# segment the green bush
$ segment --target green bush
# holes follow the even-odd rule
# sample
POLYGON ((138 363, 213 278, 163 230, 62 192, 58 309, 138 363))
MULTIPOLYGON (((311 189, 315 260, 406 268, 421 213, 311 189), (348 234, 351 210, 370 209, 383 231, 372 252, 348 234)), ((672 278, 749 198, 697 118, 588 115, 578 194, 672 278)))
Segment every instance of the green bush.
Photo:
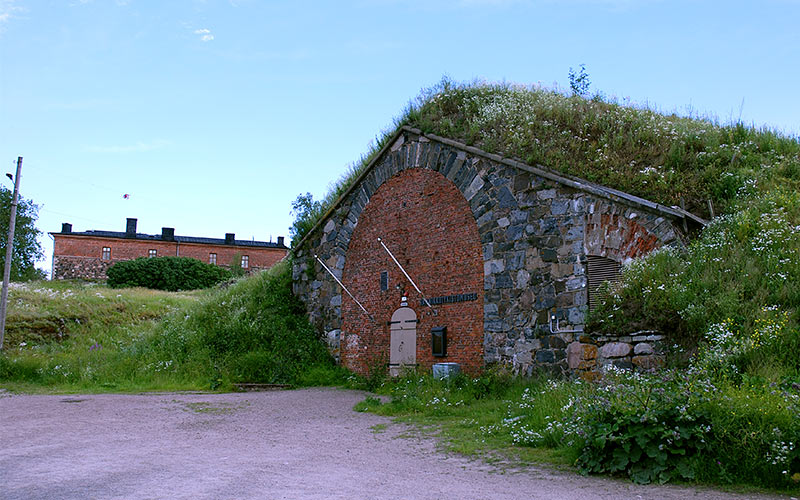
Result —
POLYGON ((118 288, 125 287, 141 287, 153 289, 172 291, 201 289, 210 287, 231 277, 231 272, 224 268, 186 257, 157 257, 153 258, 138 258, 134 260, 119 262, 111 266, 107 272, 109 286, 118 288))
POLYGON ((704 435, 710 431, 709 419, 698 408, 696 402, 709 396, 700 386, 693 385, 687 377, 666 372, 654 377, 631 373, 609 374, 593 398, 585 398, 577 406, 578 433, 583 439, 583 446, 577 464, 582 473, 600 473, 625 474, 637 483, 666 482, 673 478, 694 479, 697 473, 697 457, 708 448, 704 435))

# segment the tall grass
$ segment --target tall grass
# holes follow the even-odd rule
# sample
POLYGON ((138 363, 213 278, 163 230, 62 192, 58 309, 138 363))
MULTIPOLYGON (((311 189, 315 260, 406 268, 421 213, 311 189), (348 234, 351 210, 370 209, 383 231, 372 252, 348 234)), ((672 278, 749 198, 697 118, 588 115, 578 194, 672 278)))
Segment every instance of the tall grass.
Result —
POLYGON ((311 328, 297 299, 292 295, 288 267, 282 263, 270 272, 243 279, 228 288, 204 292, 172 293, 135 289, 110 289, 98 285, 83 287, 56 283, 31 289, 17 289, 12 296, 11 324, 19 323, 18 318, 39 318, 57 325, 66 324, 64 338, 44 338, 29 328, 20 326, 11 338, 15 346, 0 355, 0 383, 8 387, 26 390, 89 391, 120 390, 225 389, 238 382, 254 382, 287 384, 334 383, 342 379, 324 345, 311 328))

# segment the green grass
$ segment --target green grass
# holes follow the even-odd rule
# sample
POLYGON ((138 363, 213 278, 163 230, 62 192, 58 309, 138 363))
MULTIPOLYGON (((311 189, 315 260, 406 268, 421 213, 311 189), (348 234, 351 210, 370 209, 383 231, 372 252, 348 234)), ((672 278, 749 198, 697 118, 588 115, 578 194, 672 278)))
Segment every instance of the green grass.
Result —
POLYGON ((339 384, 346 378, 341 369, 335 367, 324 345, 308 323, 299 301, 292 295, 288 265, 280 264, 270 272, 240 280, 228 288, 186 293, 175 293, 138 289, 110 289, 102 285, 58 282, 33 284, 13 288, 9 315, 10 331, 8 347, 0 356, 0 386, 11 390, 29 392, 122 392, 156 390, 230 390, 236 382, 275 383, 297 385, 339 384))
POLYGON ((387 404, 372 395, 356 405, 355 411, 368 411, 414 425, 418 433, 437 442, 446 450, 480 457, 505 468, 540 462, 583 472, 602 472, 629 477, 639 482, 672 480, 685 480, 741 489, 766 488, 776 491, 799 491, 800 455, 796 449, 780 452, 782 444, 800 440, 800 425, 796 417, 800 408, 800 398, 796 392, 756 385, 743 386, 726 382, 713 382, 701 376, 667 372, 653 376, 626 374, 609 375, 599 383, 537 378, 526 380, 509 378, 500 373, 489 373, 475 379, 461 376, 447 382, 412 374, 393 380, 386 380, 376 391, 392 398, 387 404), (635 462, 618 462, 617 446, 635 442, 655 452, 651 461, 645 453, 637 460, 629 449, 620 455, 635 462), (675 451, 660 458, 658 454, 664 445, 675 451), (685 441, 676 438, 679 427, 687 432, 685 441), (599 447, 598 432, 610 433, 599 447), (591 467, 593 456, 601 460, 601 467, 591 467), (616 461, 622 468, 608 469, 616 461))

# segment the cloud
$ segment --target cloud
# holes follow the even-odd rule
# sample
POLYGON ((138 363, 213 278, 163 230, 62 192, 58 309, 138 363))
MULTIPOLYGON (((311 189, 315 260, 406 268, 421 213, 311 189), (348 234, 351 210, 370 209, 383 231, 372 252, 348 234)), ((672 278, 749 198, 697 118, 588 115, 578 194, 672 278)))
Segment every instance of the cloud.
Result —
POLYGON ((22 7, 18 6, 16 0, 0 0, 0 33, 4 30, 4 25, 8 23, 12 18, 16 17, 16 14, 25 10, 22 7))
POLYGON ((204 29, 196 29, 193 33, 197 35, 200 35, 200 40, 204 42, 206 42, 214 40, 214 36, 209 29, 208 29, 202 28, 204 29))
POLYGON ((84 151, 92 153, 131 153, 146 152, 163 148, 169 145, 170 141, 160 140, 156 140, 148 143, 141 142, 131 145, 94 146, 85 146, 84 151))

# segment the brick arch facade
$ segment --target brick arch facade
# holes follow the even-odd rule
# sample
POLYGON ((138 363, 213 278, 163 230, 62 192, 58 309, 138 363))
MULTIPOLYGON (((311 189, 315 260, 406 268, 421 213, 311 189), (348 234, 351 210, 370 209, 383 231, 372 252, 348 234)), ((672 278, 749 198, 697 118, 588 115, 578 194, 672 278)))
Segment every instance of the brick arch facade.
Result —
POLYGON ((389 358, 389 318, 400 305, 402 296, 407 296, 409 305, 417 314, 416 362, 426 370, 435 362, 458 362, 466 372, 477 373, 483 364, 483 263, 478 228, 467 201, 454 183, 438 172, 415 167, 401 172, 384 182, 371 197, 360 216, 346 251, 342 282, 375 319, 370 319, 349 296, 345 296, 342 303, 341 360, 346 367, 364 374, 374 366, 384 366, 389 358), (434 359, 431 349, 431 328, 447 326, 447 356, 434 359), (378 238, 384 242, 427 298, 444 303, 429 307, 421 304, 422 298, 380 244, 378 238))
MULTIPOLYGON (((419 179, 436 179, 447 184, 450 194, 459 193, 464 212, 470 212, 480 243, 480 256, 475 260, 482 265, 482 310, 472 311, 471 319, 481 325, 482 342, 473 348, 484 364, 502 363, 525 375, 538 368, 561 373, 574 368, 568 361, 566 346, 582 336, 588 307, 586 255, 601 255, 623 262, 664 245, 682 245, 674 211, 632 196, 533 167, 442 138, 401 127, 390 145, 386 146, 325 217, 293 251, 293 285, 295 294, 306 303, 310 321, 327 339, 333 355, 347 364, 364 369, 369 363, 366 356, 355 355, 357 345, 368 354, 370 342, 346 333, 351 329, 356 333, 366 328, 347 325, 354 305, 319 262, 317 256, 338 279, 352 280, 350 269, 367 264, 366 254, 349 253, 355 239, 363 230, 365 243, 375 244, 382 226, 368 213, 383 203, 395 202, 412 192, 419 179), (384 196, 384 185, 412 191, 392 198, 384 196), (555 329, 550 317, 559 319, 555 329)), ((399 228, 386 243, 400 248, 412 239, 412 234, 427 234, 444 216, 431 212, 428 217, 416 216, 416 228, 404 234, 399 228)), ((402 256, 412 268, 425 275, 423 253, 413 252, 402 256)), ((378 218, 403 212, 399 207, 388 207, 378 218)), ((371 284, 378 284, 380 270, 369 268, 371 284)), ((381 247, 373 247, 372 256, 383 259, 385 254, 381 247)), ((422 286, 424 293, 458 294, 472 290, 429 292, 422 286)), ((393 308, 399 307, 399 296, 386 299, 393 308)), ((429 337, 418 342, 419 349, 428 348, 429 337)), ((434 198, 443 187, 437 187, 428 198, 434 198)), ((394 271, 392 266, 381 264, 381 270, 394 271)), ((384 349, 378 343, 372 358, 384 349)), ((399 284, 390 278, 389 287, 399 284)))

